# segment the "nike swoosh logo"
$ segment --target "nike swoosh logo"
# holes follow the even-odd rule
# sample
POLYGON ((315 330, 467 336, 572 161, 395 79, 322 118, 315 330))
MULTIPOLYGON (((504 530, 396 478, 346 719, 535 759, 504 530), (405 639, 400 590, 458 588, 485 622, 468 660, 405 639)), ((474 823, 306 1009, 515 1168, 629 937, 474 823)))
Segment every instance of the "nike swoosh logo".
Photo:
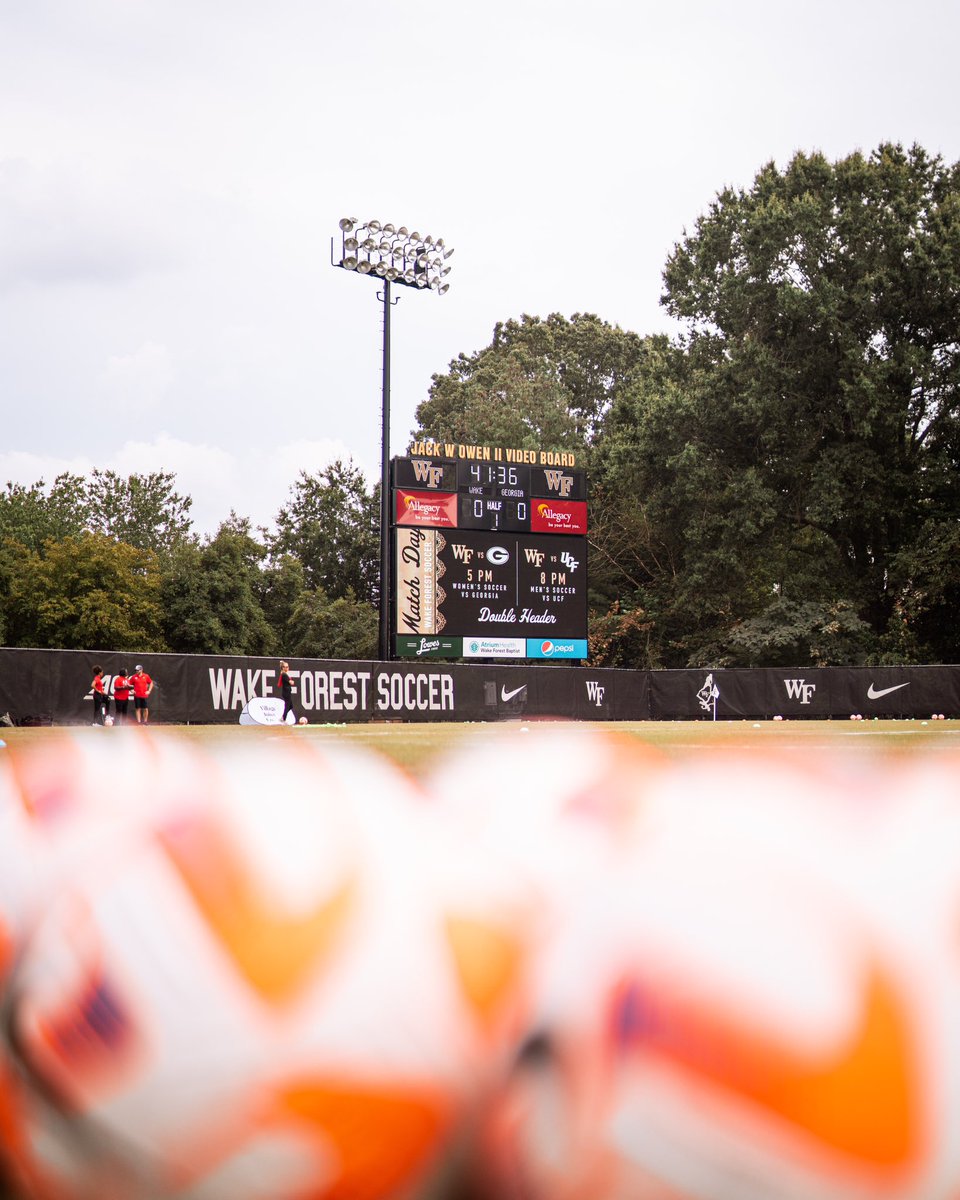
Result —
POLYGON ((877 690, 871 682, 867 692, 867 697, 872 700, 878 699, 909 685, 909 682, 882 689, 877 690))
POLYGON ((915 1159, 924 1139, 918 1123, 917 1081, 909 1027, 897 991, 878 963, 865 970, 858 1014, 844 1041, 816 1053, 761 1031, 738 1013, 726 1012, 699 996, 665 995, 655 981, 623 981, 611 1011, 614 1035, 620 1047, 666 1060, 676 1068, 763 1107, 814 1141, 877 1167, 901 1169, 915 1159))
POLYGON ((501 700, 505 703, 516 696, 525 689, 527 685, 525 684, 508 692, 504 686, 501 687, 501 700))
POLYGON ((353 880, 348 877, 336 890, 303 911, 290 911, 255 878, 236 848, 214 822, 200 819, 162 833, 161 844, 190 894, 195 908, 240 972, 265 999, 276 1004, 285 1001, 326 963, 356 898, 353 880))

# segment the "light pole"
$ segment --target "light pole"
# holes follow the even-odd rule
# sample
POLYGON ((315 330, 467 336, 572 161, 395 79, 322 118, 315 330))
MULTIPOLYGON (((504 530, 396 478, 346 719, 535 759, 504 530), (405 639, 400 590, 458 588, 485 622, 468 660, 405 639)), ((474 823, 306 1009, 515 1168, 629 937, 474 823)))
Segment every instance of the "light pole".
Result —
POLYGON ((443 295, 450 289, 446 279, 451 269, 446 263, 454 251, 445 246, 444 239, 373 220, 358 225, 357 218, 342 218, 339 223, 342 241, 340 261, 335 260, 334 242, 331 238, 331 261, 335 266, 383 281, 383 290, 376 295, 383 302, 383 364, 381 420, 380 588, 379 637, 379 655, 381 662, 391 658, 389 605, 391 588, 390 547, 390 375, 390 309, 398 300, 391 299, 391 287, 394 283, 443 295))

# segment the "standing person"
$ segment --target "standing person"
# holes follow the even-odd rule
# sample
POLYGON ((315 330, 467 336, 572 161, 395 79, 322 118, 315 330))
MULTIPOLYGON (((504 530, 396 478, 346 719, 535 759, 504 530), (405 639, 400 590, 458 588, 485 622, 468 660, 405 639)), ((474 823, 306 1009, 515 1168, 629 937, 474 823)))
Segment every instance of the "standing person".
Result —
POLYGON ((135 711, 137 723, 149 724, 149 710, 148 699, 154 687, 154 681, 143 669, 142 665, 137 664, 133 675, 128 679, 133 690, 135 711))
POLYGON ((104 725, 104 720, 108 705, 108 700, 105 692, 102 666, 94 665, 94 675, 91 687, 94 704, 94 719, 92 723, 100 726, 104 725))
POLYGON ((296 723, 296 714, 293 708, 292 699, 292 685, 289 673, 289 663, 281 659, 279 671, 278 682, 284 703, 281 723, 287 724, 287 714, 293 713, 296 723))
POLYGON ((131 686, 131 682, 127 675, 127 670, 125 666, 120 669, 113 682, 113 696, 118 724, 126 723, 131 686))

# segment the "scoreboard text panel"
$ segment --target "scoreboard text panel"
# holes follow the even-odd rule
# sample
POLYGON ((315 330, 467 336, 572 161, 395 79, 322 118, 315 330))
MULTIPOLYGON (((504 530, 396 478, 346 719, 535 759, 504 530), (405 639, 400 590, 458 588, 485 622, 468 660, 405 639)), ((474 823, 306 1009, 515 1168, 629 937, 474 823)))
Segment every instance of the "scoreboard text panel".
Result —
POLYGON ((417 524, 519 533, 534 532, 585 534, 587 529, 587 494, 586 471, 569 468, 536 467, 525 464, 478 462, 453 459, 423 458, 394 458, 393 463, 393 486, 396 496, 395 519, 398 524, 417 524))
POLYGON ((424 635, 585 638, 587 629, 586 538, 572 535, 564 537, 484 531, 400 527, 395 530, 395 631, 398 636, 424 635))

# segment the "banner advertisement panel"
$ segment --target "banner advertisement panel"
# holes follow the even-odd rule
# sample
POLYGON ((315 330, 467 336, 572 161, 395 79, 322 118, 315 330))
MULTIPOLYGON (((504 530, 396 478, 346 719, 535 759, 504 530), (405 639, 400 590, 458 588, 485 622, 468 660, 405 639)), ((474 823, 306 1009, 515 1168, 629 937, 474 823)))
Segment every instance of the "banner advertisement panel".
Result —
POLYGON ((508 658, 515 659, 525 657, 526 647, 526 641, 522 638, 513 638, 481 637, 463 638, 463 658, 508 658))
POLYGON ((550 499, 532 501, 530 524, 532 532, 548 533, 583 534, 587 533, 587 504, 582 501, 566 501, 550 499))
POLYGON ((573 659, 584 660, 588 658, 588 643, 585 639, 527 639, 526 646, 526 657, 533 659, 573 659))
POLYGON ((442 631, 446 622, 437 612, 438 599, 446 594, 437 588, 440 569, 437 562, 438 531, 415 528, 397 528, 395 532, 395 590, 394 629, 398 636, 433 635, 442 631))
POLYGON ((415 525, 433 527, 455 528, 457 524, 457 493, 444 493, 418 492, 395 489, 396 525, 401 526, 415 525))
POLYGON ((398 657, 456 658, 463 657, 463 639, 444 637, 405 637, 395 637, 395 652, 398 657))
MULTIPOLYGON (((470 662, 443 662, 435 649, 412 650, 405 661, 385 662, 290 659, 294 710, 311 724, 378 721, 481 721, 520 716, 589 720, 735 720, 873 717, 895 717, 929 721, 934 713, 960 718, 960 665, 639 671, 571 665, 558 662, 522 663, 530 642, 560 645, 577 640, 552 635, 529 638, 493 633, 464 638, 460 647, 470 662)), ((276 716, 280 710, 277 658, 4 648, 0 650, 0 714, 15 724, 91 725, 94 715, 90 686, 94 662, 104 667, 104 678, 110 680, 139 661, 155 683, 149 700, 150 724, 228 724, 276 716)), ((458 639, 444 634, 421 640, 454 650, 458 639)), ((118 728, 124 718, 110 706, 118 728)), ((421 637, 408 636, 411 646, 420 646, 421 637)), ((102 728, 91 736, 117 736, 102 728)))
MULTIPOLYGON (((285 704, 282 698, 276 697, 253 697, 244 707, 239 716, 239 724, 278 725, 284 723, 283 716, 285 704)), ((295 725, 298 721, 292 712, 288 712, 285 724, 295 725)))

